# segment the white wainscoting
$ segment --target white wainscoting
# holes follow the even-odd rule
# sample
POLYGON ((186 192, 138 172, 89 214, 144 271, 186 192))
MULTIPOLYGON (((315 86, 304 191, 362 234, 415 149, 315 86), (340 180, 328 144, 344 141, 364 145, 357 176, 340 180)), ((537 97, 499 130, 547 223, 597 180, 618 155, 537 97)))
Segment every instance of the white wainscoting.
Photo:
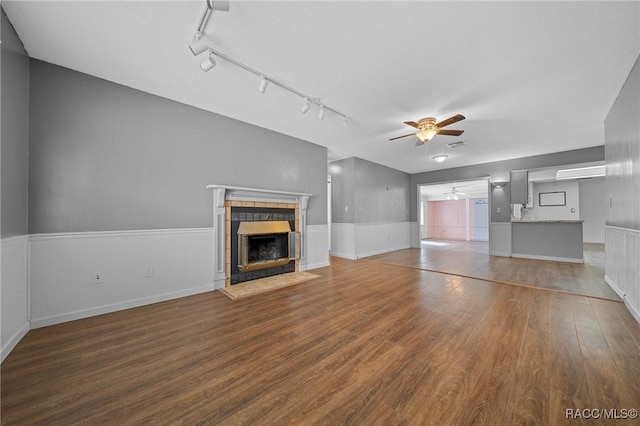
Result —
POLYGON ((349 259, 356 259, 355 240, 355 223, 332 223, 331 228, 331 255, 349 259))
POLYGON ((623 299, 626 306, 635 319, 640 323, 640 231, 636 230, 609 226, 605 226, 605 280, 616 293, 623 299))
POLYGON ((213 232, 211 228, 191 229, 45 234, 32 235, 30 244, 31 296, 31 327, 35 328, 172 299, 213 290, 213 232), (94 283, 96 273, 100 274, 102 283, 94 283), (148 268, 152 268, 152 276, 148 276, 148 268))
POLYGON ((329 226, 325 224, 323 225, 306 225, 306 257, 300 261, 300 269, 301 271, 319 268, 329 266, 329 226))
POLYGON ((1 239, 1 292, 0 296, 1 304, 1 363, 7 356, 30 329, 29 316, 29 235, 1 239))
POLYGON ((411 246, 411 222, 401 222, 399 223, 361 223, 357 224, 349 223, 333 223, 331 228, 332 230, 332 255, 350 259, 355 259, 412 247, 411 246))

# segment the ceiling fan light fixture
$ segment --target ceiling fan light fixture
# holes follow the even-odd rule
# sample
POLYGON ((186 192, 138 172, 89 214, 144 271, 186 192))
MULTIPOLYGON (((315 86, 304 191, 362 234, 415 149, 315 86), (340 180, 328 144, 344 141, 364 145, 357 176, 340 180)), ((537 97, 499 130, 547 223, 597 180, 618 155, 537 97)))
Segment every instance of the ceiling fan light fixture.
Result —
POLYGON ((422 130, 416 134, 419 139, 423 142, 427 142, 433 138, 437 133, 437 129, 429 128, 422 130))
POLYGON ((441 155, 437 155, 431 158, 435 161, 435 162, 440 163, 444 162, 448 157, 448 155, 442 154, 441 155))

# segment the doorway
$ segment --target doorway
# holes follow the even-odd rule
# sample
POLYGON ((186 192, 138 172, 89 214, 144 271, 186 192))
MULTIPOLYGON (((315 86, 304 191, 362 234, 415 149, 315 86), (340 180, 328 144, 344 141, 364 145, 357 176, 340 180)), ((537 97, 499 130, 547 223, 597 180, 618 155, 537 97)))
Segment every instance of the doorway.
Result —
POLYGON ((418 209, 419 215, 419 238, 420 242, 442 240, 476 242, 489 242, 489 216, 490 209, 489 186, 489 178, 483 178, 474 180, 448 182, 433 184, 419 185, 418 209))

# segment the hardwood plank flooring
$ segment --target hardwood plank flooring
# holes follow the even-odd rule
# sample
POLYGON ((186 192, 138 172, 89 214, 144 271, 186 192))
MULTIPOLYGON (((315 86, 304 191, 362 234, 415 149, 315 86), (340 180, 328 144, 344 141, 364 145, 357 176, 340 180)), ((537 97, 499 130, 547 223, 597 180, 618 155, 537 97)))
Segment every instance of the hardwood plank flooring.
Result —
POLYGON ((32 424, 185 424, 246 425, 275 424, 335 425, 340 424, 392 425, 543 424, 602 424, 606 421, 566 419, 566 409, 640 409, 640 326, 619 302, 486 281, 370 261, 332 258, 330 267, 313 270, 317 279, 250 298, 231 300, 217 291, 29 331, 1 366, 1 423, 9 425, 32 424))
POLYGON ((405 249, 368 257, 364 260, 387 263, 493 281, 537 287, 612 300, 620 301, 619 297, 604 280, 604 249, 602 244, 584 244, 584 264, 580 264, 542 260, 489 256, 488 242, 472 241, 434 240, 423 240, 421 249, 405 249))

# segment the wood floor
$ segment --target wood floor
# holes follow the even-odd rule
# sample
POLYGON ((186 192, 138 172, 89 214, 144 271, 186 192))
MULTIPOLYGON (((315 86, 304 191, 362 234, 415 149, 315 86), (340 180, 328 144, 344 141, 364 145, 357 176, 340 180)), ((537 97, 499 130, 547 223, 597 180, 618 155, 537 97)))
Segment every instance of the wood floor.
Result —
POLYGON ((604 246, 599 244, 584 244, 584 264, 494 256, 490 256, 488 242, 437 240, 422 240, 422 249, 409 249, 368 257, 369 260, 435 271, 439 271, 463 276, 515 284, 525 285, 620 301, 619 297, 604 280, 604 246))
POLYGON ((105 424, 320 425, 418 425, 607 424, 606 420, 567 420, 566 409, 640 409, 640 326, 619 302, 477 280, 364 260, 354 261, 332 258, 330 267, 313 270, 320 278, 245 299, 231 300, 217 291, 30 331, 1 365, 1 422, 8 425, 33 424, 105 424))

